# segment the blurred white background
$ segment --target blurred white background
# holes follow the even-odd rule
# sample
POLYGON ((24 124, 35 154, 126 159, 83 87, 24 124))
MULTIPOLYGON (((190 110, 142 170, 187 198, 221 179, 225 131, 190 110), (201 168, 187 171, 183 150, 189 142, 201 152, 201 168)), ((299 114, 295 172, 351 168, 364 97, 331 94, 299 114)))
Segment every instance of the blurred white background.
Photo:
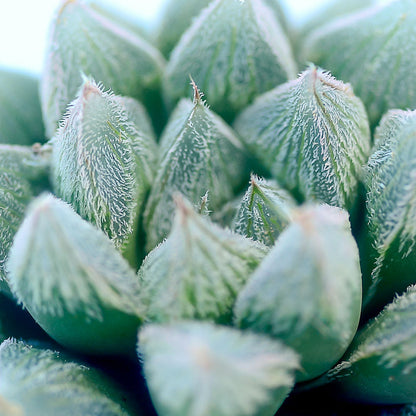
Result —
MULTIPOLYGON (((45 44, 49 23, 55 10, 62 0, 18 0, 12 1, 0 0, 0 66, 12 67, 26 70, 33 73, 39 73, 42 66, 45 44)), ((107 3, 111 4, 139 17, 151 25, 157 18, 158 12, 164 0, 106 0, 107 3)), ((328 0, 282 0, 282 4, 286 6, 288 14, 292 19, 300 21, 307 13, 317 6, 328 2, 328 0)))

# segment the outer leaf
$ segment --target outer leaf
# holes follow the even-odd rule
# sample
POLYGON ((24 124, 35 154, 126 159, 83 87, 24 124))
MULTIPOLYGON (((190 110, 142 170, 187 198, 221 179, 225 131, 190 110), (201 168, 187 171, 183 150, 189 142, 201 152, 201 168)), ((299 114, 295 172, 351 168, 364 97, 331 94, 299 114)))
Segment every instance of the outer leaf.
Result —
POLYGON ((172 53, 166 71, 165 94, 173 104, 181 97, 187 96, 189 73, 206 94, 212 109, 227 120, 232 119, 236 113, 252 101, 254 97, 296 76, 296 68, 289 43, 284 32, 275 18, 273 10, 264 4, 262 0, 214 0, 198 17, 184 34, 172 53))
POLYGON ((148 325, 139 334, 139 353, 143 359, 144 371, 154 405, 160 415, 171 416, 270 416, 278 409, 294 384, 294 371, 298 366, 297 355, 281 344, 266 337, 206 323, 189 322, 168 326, 148 325))
POLYGON ((164 4, 161 13, 160 21, 157 28, 156 39, 156 44, 160 51, 167 57, 178 42, 181 36, 191 24, 193 20, 204 8, 208 6, 211 0, 170 0, 164 4))
POLYGON ((302 199, 312 199, 349 209, 356 197, 358 181, 362 166, 366 161, 370 145, 370 133, 366 114, 361 101, 354 95, 350 86, 337 80, 321 69, 312 66, 295 80, 285 84, 259 97, 254 104, 245 110, 236 121, 235 127, 253 154, 269 169, 280 184, 302 199))
POLYGON ((144 261, 139 271, 141 283, 141 300, 146 308, 146 316, 149 321, 164 322, 181 319, 198 319, 226 323, 231 321, 233 304, 239 291, 267 252, 266 247, 215 225, 207 218, 196 214, 189 203, 178 197, 176 199, 177 206, 175 219, 171 232, 166 240, 153 250, 144 261))
POLYGON ((98 416, 126 416, 130 414, 126 408, 122 391, 109 379, 101 372, 82 363, 66 354, 54 350, 31 346, 23 342, 10 339, 3 342, 0 346, 0 412, 5 408, 1 407, 6 403, 10 412, 5 415, 21 416, 25 415, 40 416, 50 415, 59 416, 81 415, 98 416))
POLYGON ((295 206, 295 202, 289 193, 282 189, 275 181, 258 178, 252 175, 250 185, 239 205, 233 221, 232 228, 237 233, 270 246, 274 245, 276 239, 291 220, 291 212, 295 206))
POLYGON ((247 161, 247 155, 240 141, 228 125, 205 106, 195 85, 195 99, 193 104, 190 100, 182 100, 172 115, 161 139, 160 162, 156 178, 152 186, 145 213, 145 227, 147 235, 147 251, 151 250, 169 233, 173 218, 174 204, 172 196, 175 192, 181 193, 194 204, 199 203, 200 198, 208 191, 211 210, 216 211, 227 201, 233 198, 234 192, 244 184, 248 170, 247 161))
POLYGON ((414 139, 416 132, 416 111, 410 111, 392 110, 387 113, 376 131, 375 146, 374 151, 369 160, 366 171, 367 205, 367 222, 370 239, 374 248, 375 267, 373 271, 366 296, 366 302, 371 307, 381 307, 393 297, 396 292, 401 292, 410 284, 416 282, 416 253, 414 247, 416 235, 416 186, 415 182, 416 168, 416 143, 414 139))
POLYGON ((44 130, 38 93, 38 80, 34 77, 30 75, 8 69, 4 69, 0 68, 0 143, 4 143, 18 145, 30 145, 36 142, 44 142, 44 130))
POLYGON ((347 214, 340 209, 328 206, 304 208, 294 216, 293 221, 280 236, 275 245, 239 294, 235 309, 236 323, 241 327, 268 334, 281 340, 300 354, 302 370, 297 374, 297 380, 301 381, 313 378, 325 372, 340 359, 349 345, 357 329, 360 317, 361 305, 361 277, 358 250, 351 232, 347 214))
POLYGON ((135 97, 143 102, 153 109, 157 104, 160 115, 161 109, 157 91, 164 64, 163 58, 158 51, 126 26, 122 27, 117 20, 110 19, 106 11, 103 15, 102 10, 90 7, 81 0, 65 0, 57 12, 55 17, 51 24, 44 68, 41 81, 41 95, 42 109, 48 137, 53 136, 60 120, 64 114, 68 104, 74 99, 82 81, 82 72, 102 82, 118 94, 135 97))
POLYGON ((354 340, 344 360, 328 373, 329 378, 337 381, 337 386, 344 394, 357 400, 376 403, 411 403, 416 401, 415 375, 416 357, 416 288, 412 285, 405 294, 397 298, 390 304, 386 306, 382 312, 362 329, 354 340))
POLYGON ((48 159, 47 154, 36 147, 32 148, 22 146, 0 145, 0 291, 10 295, 10 291, 6 282, 5 265, 9 250, 12 244, 14 235, 23 219, 26 208, 29 202, 36 192, 35 183, 47 178, 48 159))
POLYGON ((323 26, 312 33, 304 44, 305 56, 310 60, 332 71, 334 75, 352 84, 356 93, 363 101, 366 106, 371 124, 376 125, 384 113, 391 108, 399 108, 404 109, 416 107, 416 87, 413 82, 412 69, 416 64, 416 56, 413 39, 416 35, 416 2, 412 0, 390 0, 384 4, 372 7, 344 18, 335 20, 323 26))
POLYGON ((78 97, 72 104, 53 142, 53 179, 56 193, 66 201, 84 218, 95 224, 109 236, 134 267, 137 261, 137 223, 154 173, 156 158, 156 146, 153 135, 148 134, 150 128, 147 123, 143 123, 144 128, 134 122, 143 122, 145 116, 139 114, 129 118, 134 110, 142 110, 139 104, 132 104, 131 99, 125 99, 104 91, 92 81, 85 80, 78 97))
POLYGON ((43 195, 34 201, 22 225, 16 235, 8 260, 9 282, 14 293, 44 330, 53 338, 66 347, 82 352, 98 354, 113 354, 128 353, 134 348, 137 329, 142 319, 142 314, 138 300, 138 283, 133 270, 128 265, 104 234, 89 223, 81 219, 67 204, 50 195, 43 195))

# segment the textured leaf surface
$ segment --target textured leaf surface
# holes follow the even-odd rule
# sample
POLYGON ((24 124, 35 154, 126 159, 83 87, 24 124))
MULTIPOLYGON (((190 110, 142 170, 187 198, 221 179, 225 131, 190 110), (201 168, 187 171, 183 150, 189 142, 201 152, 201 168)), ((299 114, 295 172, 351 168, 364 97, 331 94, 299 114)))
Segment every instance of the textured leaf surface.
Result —
POLYGON ((153 134, 149 136, 150 126, 143 122, 143 128, 135 123, 145 121, 139 104, 133 104, 131 100, 116 96, 109 92, 105 92, 91 80, 85 80, 78 97, 72 104, 53 142, 53 179, 56 193, 73 207, 82 217, 95 224, 105 232, 134 266, 136 259, 137 222, 143 206, 146 194, 154 175, 156 157, 156 146, 153 134), (138 111, 136 116, 129 117, 134 110, 138 111))
POLYGON ((7 145, 0 145, 0 290, 10 294, 8 286, 5 280, 6 276, 5 265, 9 250, 12 244, 14 235, 23 219, 26 208, 29 202, 35 193, 35 189, 33 185, 33 181, 37 181, 42 178, 46 179, 48 164, 48 159, 44 153, 38 153, 30 147, 7 145))
POLYGON ((295 208, 296 204, 291 195, 280 187, 275 181, 258 178, 252 175, 249 187, 239 205, 233 221, 232 228, 237 233, 270 246, 274 245, 276 239, 283 230, 291 222, 291 211, 295 208))
POLYGON ((294 370, 299 366, 296 354, 278 342, 262 336, 241 332, 235 329, 194 322, 176 324, 170 326, 148 325, 139 334, 139 352, 143 361, 145 375, 153 402, 159 414, 166 416, 270 416, 276 411, 292 388, 294 381, 294 370))
POLYGON ((230 323, 232 315, 232 308, 237 295, 251 274, 266 254, 267 250, 265 246, 221 228, 213 223, 207 218, 195 213, 191 205, 178 196, 175 220, 171 232, 165 241, 153 250, 144 261, 139 271, 141 286, 140 294, 142 303, 146 308, 146 317, 148 321, 164 322, 182 319, 198 319, 226 323, 230 323))
POLYGON ((18 145, 30 145, 36 142, 44 142, 44 130, 38 91, 38 80, 34 77, 30 75, 12 70, 0 69, 0 143, 4 143, 18 145))
POLYGON ((155 91, 159 87, 160 78, 164 63, 162 56, 158 51, 126 26, 122 27, 118 23, 101 12, 90 7, 81 0, 65 0, 52 20, 41 84, 41 97, 42 109, 48 137, 52 137, 69 103, 73 101, 82 81, 82 72, 103 83, 118 94, 129 96, 142 100, 145 104, 150 106, 154 105, 155 91))
POLYGON ((359 99, 355 97, 350 86, 335 79, 329 74, 321 69, 312 66, 300 75, 298 79, 287 83, 261 96, 237 118, 235 127, 253 154, 269 169, 280 184, 302 199, 314 199, 344 208, 350 208, 356 196, 358 180, 363 165, 366 161, 369 153, 370 137, 368 122, 364 107, 359 99))
POLYGON ((289 43, 272 10, 260 0, 215 0, 194 21, 191 27, 186 31, 173 51, 166 69, 166 81, 164 85, 165 94, 172 103, 176 102, 180 97, 187 96, 188 88, 188 78, 190 73, 205 94, 213 110, 228 120, 234 117, 236 113, 252 101, 255 96, 272 88, 296 76, 296 68, 289 43))
POLYGON ((160 160, 156 178, 152 185, 150 194, 145 213, 145 228, 147 236, 147 250, 149 251, 165 238, 169 232, 173 218, 174 204, 172 196, 175 192, 181 193, 194 204, 198 204, 200 199, 208 190, 210 209, 214 211, 220 208, 222 204, 231 199, 236 191, 243 185, 247 178, 247 156, 239 140, 231 128, 220 118, 206 107, 199 96, 193 103, 189 100, 182 100, 172 115, 161 139, 160 146, 160 160))
POLYGON ((415 140, 416 130, 416 111, 391 110, 385 115, 376 131, 374 151, 369 160, 366 170, 365 181, 367 192, 367 222, 370 239, 374 247, 375 267, 372 274, 366 302, 371 302, 375 305, 383 306, 387 301, 391 300, 395 293, 403 291, 411 283, 416 283, 416 254, 414 246, 416 235, 416 144, 415 140))
POLYGON ((142 314, 138 299, 138 283, 134 272, 102 232, 89 223, 83 220, 65 203, 51 195, 42 195, 33 202, 26 217, 15 238, 8 261, 9 281, 14 294, 40 325, 48 334, 62 344, 75 350, 98 354, 125 353, 134 348, 137 328, 141 322, 142 314))
POLYGON ((123 393, 112 381, 99 371, 80 362, 66 354, 50 349, 32 346, 21 341, 9 339, 3 342, 0 346, 0 413, 6 403, 7 416, 22 416, 26 415, 41 416, 49 415, 60 416, 82 415, 97 416, 126 416, 130 414, 125 408, 123 393))
POLYGON ((326 371, 339 360, 347 348, 357 330, 361 308, 361 278, 358 251, 355 241, 352 236, 347 214, 338 208, 326 206, 304 208, 293 215, 293 221, 280 236, 275 245, 254 273, 238 296, 235 309, 236 323, 241 327, 268 334, 281 340, 300 354, 302 367, 297 376, 298 381, 314 378, 326 371))
POLYGON ((416 0, 389 0, 386 4, 373 7, 341 19, 337 19, 323 26, 312 33, 304 45, 305 55, 307 59, 318 64, 332 72, 337 77, 352 84, 356 93, 363 101, 366 106, 371 124, 375 126, 382 116, 388 109, 395 108, 407 109, 416 107, 416 87, 413 81, 413 69, 416 64, 415 42, 416 36, 416 0))
POLYGON ((347 355, 342 362, 329 372, 329 378, 338 382, 338 386, 346 395, 355 399, 376 403, 416 403, 415 373, 416 363, 416 288, 412 285, 403 296, 398 297, 360 331, 354 340, 347 355))

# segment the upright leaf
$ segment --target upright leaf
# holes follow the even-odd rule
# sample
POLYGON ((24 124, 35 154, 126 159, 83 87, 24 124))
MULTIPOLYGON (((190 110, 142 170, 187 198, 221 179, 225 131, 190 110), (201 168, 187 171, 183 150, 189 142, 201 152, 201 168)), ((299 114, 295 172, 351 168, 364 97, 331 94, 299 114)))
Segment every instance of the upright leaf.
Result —
POLYGON ((366 162, 370 146, 370 132, 366 113, 363 104, 354 94, 350 86, 339 81, 323 70, 312 65, 297 78, 259 97, 255 103, 242 112, 236 121, 235 127, 250 150, 271 172, 281 185, 292 192, 301 199, 313 199, 344 208, 350 209, 357 196, 357 188, 362 166, 366 162))
POLYGON ((65 203, 50 195, 42 195, 33 202, 23 223, 15 237, 8 261, 9 280, 13 293, 39 324, 50 336, 63 345, 73 350, 93 354, 127 354, 134 350, 137 329, 142 321, 142 312, 138 300, 138 283, 134 272, 114 247, 102 231, 82 219, 65 203))

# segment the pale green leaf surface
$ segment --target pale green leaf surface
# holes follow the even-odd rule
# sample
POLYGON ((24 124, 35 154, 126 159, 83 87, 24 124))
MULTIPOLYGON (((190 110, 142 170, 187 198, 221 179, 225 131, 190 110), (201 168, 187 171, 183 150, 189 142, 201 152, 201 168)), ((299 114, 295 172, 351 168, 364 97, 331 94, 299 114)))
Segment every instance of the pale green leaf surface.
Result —
POLYGON ((366 161, 370 150, 370 135, 368 122, 363 103, 354 95, 350 86, 339 81, 321 69, 312 66, 299 76, 297 80, 291 81, 261 96, 237 118, 234 126, 250 150, 271 172, 281 185, 292 192, 301 199, 315 200, 350 209, 357 195, 358 180, 361 174, 362 166, 366 161))
POLYGON ((0 68, 0 143, 4 143, 16 145, 30 145, 36 142, 43 142, 45 133, 42 121, 42 116, 38 91, 38 81, 34 76, 21 72, 10 69, 0 68))
POLYGON ((196 213, 191 205, 177 196, 176 214, 172 229, 168 237, 146 257, 139 271, 141 302, 146 309, 146 317, 147 321, 164 322, 183 319, 198 319, 226 323, 230 323, 232 316, 232 308, 237 295, 249 277, 267 253, 266 247, 249 239, 221 228, 213 223, 207 218, 196 213))
POLYGON ((369 322, 356 336, 347 354, 341 363, 328 373, 329 379, 337 381, 337 386, 346 396, 375 403, 410 403, 416 401, 415 377, 416 359, 416 292, 415 287, 411 285, 405 293, 386 306, 380 314, 369 322))
POLYGON ((35 149, 30 147, 2 144, 0 147, 0 290, 10 294, 8 286, 5 280, 5 265, 9 250, 12 244, 14 235, 23 219, 26 208, 30 200, 35 194, 35 189, 33 183, 47 177, 48 159, 42 152, 38 153, 35 149))
POLYGON ((272 10, 260 0, 215 0, 203 11, 182 36, 172 53, 166 71, 164 90, 167 99, 173 104, 181 97, 187 96, 189 74, 193 77, 200 88, 204 91, 212 109, 227 120, 232 119, 236 113, 252 101, 254 97, 296 76, 296 66, 293 59, 290 45, 272 10))
POLYGON ((250 185, 245 194, 240 202, 232 224, 233 231, 252 239, 263 243, 269 246, 273 246, 276 239, 283 230, 291 222, 291 212, 295 208, 296 204, 294 200, 290 194, 279 186, 275 180, 265 180, 252 175, 250 185))
POLYGON ((0 414, 6 405, 7 416, 72 416, 76 415, 101 416, 126 416, 130 414, 125 408, 123 393, 110 379, 98 370, 88 366, 66 354, 50 349, 32 346, 21 341, 9 339, 0 344, 0 414))
POLYGON ((106 92, 90 80, 85 80, 77 98, 72 104, 61 126, 53 140, 53 164, 52 175, 55 192, 75 209, 82 217, 95 224, 105 232, 131 263, 135 265, 138 218, 144 207, 144 201, 154 175, 157 149, 153 134, 149 135, 150 127, 146 122, 139 126, 134 121, 140 121, 146 116, 139 114, 129 118, 135 107, 138 111, 140 106, 125 98, 116 96, 110 92, 106 92))
POLYGON ((410 284, 416 282, 416 256, 414 248, 414 244, 416 237, 416 188, 415 184, 416 170, 416 111, 391 110, 385 115, 376 131, 375 140, 375 147, 366 167, 365 182, 367 193, 367 223, 370 239, 374 249, 375 265, 371 278, 367 301, 374 302, 382 306, 393 297, 394 293, 402 291, 410 284))
POLYGON ((357 246, 351 232, 347 213, 341 209, 324 205, 315 207, 303 208, 293 215, 293 221, 280 236, 275 245, 248 281, 238 296, 235 308, 236 323, 240 327, 271 335, 297 351, 301 357, 301 369, 297 375, 297 380, 302 381, 316 377, 330 369, 343 355, 357 330, 361 309, 361 276, 357 246))
POLYGON ((207 108, 200 98, 194 102, 182 100, 172 115, 161 139, 160 150, 160 159, 157 173, 151 189, 145 212, 145 227, 147 238, 147 252, 153 248, 166 237, 170 230, 173 218, 174 204, 172 196, 175 192, 181 193, 194 204, 198 204, 200 199, 208 191, 211 210, 216 210, 233 197, 235 191, 243 185, 248 175, 247 155, 240 141, 230 127, 219 117, 207 108))
POLYGON ((159 414, 165 416, 269 416, 274 414, 293 387, 294 381, 294 371, 298 366, 298 359, 293 351, 279 343, 266 337, 206 323, 186 322, 172 325, 147 325, 139 334, 139 355, 143 361, 145 377, 151 394, 152 400, 159 414))
POLYGON ((103 232, 81 218, 64 202, 51 195, 46 194, 37 198, 31 205, 23 223, 16 234, 7 265, 9 283, 14 294, 44 330, 53 338, 65 346, 83 352, 100 354, 125 353, 134 348, 136 331, 142 320, 142 310, 138 302, 138 282, 134 272, 108 239, 103 232))
POLYGON ((413 69, 416 64, 416 0, 390 0, 381 5, 374 6, 341 19, 337 19, 322 26, 312 33, 304 44, 304 55, 307 59, 316 63, 329 70, 337 77, 352 84, 355 92, 363 101, 366 106, 371 124, 375 126, 386 111, 393 108, 407 109, 416 107, 416 87, 413 78, 413 69))
POLYGON ((115 20, 110 19, 98 10, 94 10, 81 0, 66 0, 62 4, 51 24, 50 32, 41 82, 41 99, 43 116, 48 137, 52 137, 69 103, 73 101, 82 82, 82 72, 103 83, 118 94, 135 97, 149 106, 153 105, 155 90, 158 88, 164 65, 164 60, 160 53, 152 46, 127 27, 123 27, 115 20))

